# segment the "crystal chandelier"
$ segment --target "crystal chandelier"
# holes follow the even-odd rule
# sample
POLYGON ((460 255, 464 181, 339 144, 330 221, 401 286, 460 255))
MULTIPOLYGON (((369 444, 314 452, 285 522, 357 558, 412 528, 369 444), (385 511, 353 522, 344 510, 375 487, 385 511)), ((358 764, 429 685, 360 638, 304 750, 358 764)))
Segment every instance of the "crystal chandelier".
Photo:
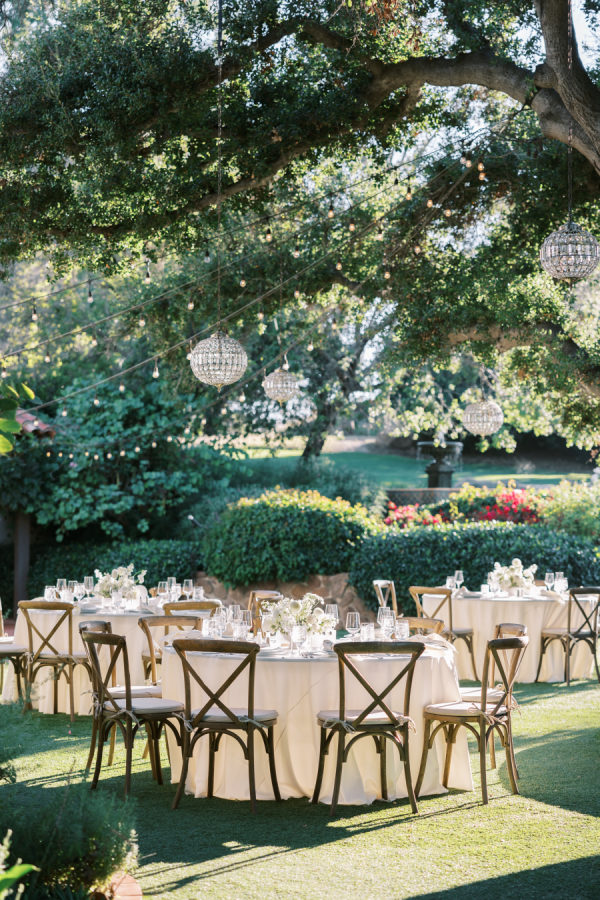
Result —
POLYGON ((297 377, 284 368, 280 367, 275 370, 264 378, 263 385, 266 394, 270 399, 275 400, 282 404, 292 399, 297 393, 297 377))
POLYGON ((472 433, 481 436, 488 436, 498 431, 501 427, 504 421, 503 411, 495 401, 482 399, 467 405, 464 411, 462 420, 465 428, 472 433))
POLYGON ((204 383, 216 386, 220 390, 222 386, 234 383, 244 374, 247 366, 247 355, 242 345, 236 340, 228 336, 221 328, 221 219, 222 193, 222 47, 222 0, 219 0, 218 9, 217 44, 218 85, 217 90, 218 130, 217 136, 218 158, 217 173, 218 177, 217 198, 217 329, 210 337, 199 342, 191 351, 189 355, 190 363, 193 373, 197 379, 204 383))
POLYGON ((220 390, 222 386, 234 383, 244 374, 247 366, 247 355, 242 345, 237 341, 218 329, 214 334, 198 343, 192 350, 190 356, 190 365, 195 376, 202 382, 215 386, 220 390))
MULTIPOLYGON (((572 283, 588 276, 593 272, 600 260, 600 246, 592 234, 573 222, 572 217, 573 196, 572 177, 572 154, 573 126, 571 118, 569 124, 567 158, 568 206, 568 221, 547 237, 540 248, 540 264, 553 278, 567 280, 572 283)), ((571 0, 569 0, 567 9, 568 23, 567 61, 570 76, 572 74, 573 34, 571 0)))

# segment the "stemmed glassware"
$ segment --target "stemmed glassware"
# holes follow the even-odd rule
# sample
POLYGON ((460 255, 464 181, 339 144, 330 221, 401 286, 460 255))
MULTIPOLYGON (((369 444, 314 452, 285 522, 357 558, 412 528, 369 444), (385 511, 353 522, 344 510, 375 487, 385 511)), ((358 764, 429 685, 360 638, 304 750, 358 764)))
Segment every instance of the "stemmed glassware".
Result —
POLYGON ((62 601, 63 598, 63 594, 67 589, 67 583, 66 579, 57 579, 56 588, 58 592, 59 596, 62 601))
POLYGON ((360 614, 357 612, 348 612, 346 618, 346 629, 350 634, 353 638, 360 630, 360 614))
POLYGON ((189 600, 193 592, 194 587, 192 579, 185 579, 183 582, 183 592, 186 596, 186 599, 189 600))
POLYGON ((333 625, 334 630, 337 629, 337 625, 339 620, 339 612, 337 604, 333 603, 325 604, 325 614, 332 617, 335 622, 334 627, 333 625))
POLYGON ((75 582, 74 595, 77 601, 81 601, 84 596, 86 592, 84 583, 80 582, 75 582))
POLYGON ((455 585, 457 590, 459 590, 461 586, 464 582, 464 576, 462 570, 456 570, 454 574, 455 585))
POLYGON ((395 620, 394 614, 392 609, 385 607, 380 607, 377 616, 377 621, 385 639, 389 638, 394 628, 395 620))
POLYGON ((84 584, 86 599, 89 599, 91 594, 93 593, 94 587, 94 580, 93 576, 84 576, 84 584))
POLYGON ((172 576, 167 578, 167 588, 169 593, 171 593, 176 583, 176 578, 172 576))
POLYGON ((159 581, 157 588, 157 599, 159 606, 163 606, 168 599, 168 587, 166 581, 159 581))
POLYGON ((548 591, 552 590, 555 583, 555 576, 554 572, 546 572, 544 578, 545 585, 548 591))

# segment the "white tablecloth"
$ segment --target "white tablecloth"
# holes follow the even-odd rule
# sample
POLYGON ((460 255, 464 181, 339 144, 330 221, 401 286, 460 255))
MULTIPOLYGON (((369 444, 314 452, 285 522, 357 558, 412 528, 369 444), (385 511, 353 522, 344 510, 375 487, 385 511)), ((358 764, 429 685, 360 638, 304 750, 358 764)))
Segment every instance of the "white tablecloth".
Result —
MULTIPOLYGON (((282 798, 312 796, 318 763, 319 731, 316 716, 321 709, 338 709, 338 657, 304 659, 261 658, 259 653, 256 667, 255 708, 277 709, 279 717, 275 730, 275 748, 278 780, 282 798)), ((459 699, 459 690, 453 650, 427 649, 416 663, 410 712, 418 732, 410 734, 410 759, 414 784, 418 775, 423 735, 423 708, 430 703, 459 699)), ((379 759, 372 740, 363 737, 352 750, 343 771, 340 798, 341 804, 366 804, 380 797, 379 759)), ((214 788, 216 796, 238 800, 249 799, 247 764, 236 741, 225 736, 216 755, 214 788)), ((234 667, 233 659, 215 655, 189 654, 189 659, 214 690, 234 667)), ((472 782, 466 735, 462 728, 453 752, 449 786, 471 791, 472 782)), ((208 741, 203 737, 198 743, 190 764, 186 790, 196 796, 206 796, 208 765, 208 741)), ((163 696, 183 700, 184 690, 181 663, 173 650, 166 648, 162 666, 163 696)), ((390 657, 360 663, 366 678, 379 690, 390 681, 403 657, 390 657)), ((434 751, 430 753, 422 794, 443 793, 441 782, 445 750, 440 736, 434 751)), ((406 797, 403 768, 393 747, 390 743, 387 750, 389 798, 406 797)), ((266 753, 258 737, 255 741, 257 798, 273 799, 266 753)), ((335 740, 326 761, 321 801, 331 802, 335 762, 335 740)), ((233 706, 247 705, 247 682, 241 679, 229 688, 223 699, 233 706)), ((367 695, 353 677, 347 677, 347 706, 366 705, 367 695)), ((174 749, 171 755, 172 781, 179 781, 181 756, 174 749)), ((193 682, 192 704, 204 701, 199 687, 193 682)), ((393 701, 402 703, 404 685, 390 694, 393 701)))
MULTIPOLYGON (((79 633, 79 621, 98 620, 110 621, 114 633, 126 636, 128 650, 130 673, 132 684, 144 684, 142 653, 147 651, 146 637, 137 623, 141 612, 117 613, 100 610, 94 613, 82 614, 76 607, 72 618, 73 640, 73 652, 81 652, 85 649, 79 633)), ((33 707, 44 713, 53 713, 53 683, 51 669, 44 667, 38 675, 32 694, 33 707)), ((75 666, 74 682, 75 712, 81 715, 89 715, 91 711, 91 684, 84 666, 75 666)), ((30 612, 31 619, 42 632, 47 635, 61 615, 61 611, 43 611, 34 613, 30 612)), ((12 667, 7 668, 2 695, 2 702, 10 702, 17 699, 15 678, 12 667)), ((19 610, 15 626, 14 638, 16 643, 28 647, 27 625, 23 613, 19 610)), ((58 712, 69 712, 68 688, 65 677, 61 676, 58 683, 58 712)), ((64 623, 52 638, 52 644, 57 650, 66 652, 68 648, 68 625, 64 623)), ((118 668, 118 677, 122 679, 122 670, 118 668)), ((34 650, 40 645, 34 643, 34 650)))
MULTIPOLYGON (((493 638, 495 626, 501 623, 513 623, 526 625, 530 641, 522 661, 518 677, 519 682, 527 683, 535 680, 539 657, 542 630, 549 626, 567 626, 567 602, 542 596, 497 596, 473 592, 473 596, 464 597, 459 594, 453 598, 453 623, 455 627, 472 627, 474 632, 474 648, 478 675, 481 679, 487 641, 493 638)), ((561 682, 564 678, 564 654, 558 641, 551 643, 545 653, 539 681, 550 682, 561 682)), ((593 661, 589 648, 580 643, 574 650, 571 657, 571 678, 589 677, 592 673, 593 661)), ((458 653, 457 662, 460 679, 473 679, 472 665, 465 641, 459 640, 455 643, 458 653)), ((426 614, 431 614, 439 602, 439 598, 423 596, 423 606, 426 614)))

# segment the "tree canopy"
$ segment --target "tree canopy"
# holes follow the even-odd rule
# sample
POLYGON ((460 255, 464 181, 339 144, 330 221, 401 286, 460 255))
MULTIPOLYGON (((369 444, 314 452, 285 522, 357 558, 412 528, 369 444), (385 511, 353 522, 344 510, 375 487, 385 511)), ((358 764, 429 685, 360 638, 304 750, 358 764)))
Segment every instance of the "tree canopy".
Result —
MULTIPOLYGON (((311 369, 322 373, 317 416, 325 416, 336 390, 357 395, 375 359, 379 377, 366 386, 389 404, 398 373, 423 360, 438 368, 453 367, 458 356, 495 368, 502 355, 504 377, 547 405, 564 436, 586 446, 597 442, 600 429, 600 348, 593 314, 595 283, 573 293, 541 272, 537 254, 543 238, 566 219, 565 143, 571 128, 576 156, 574 179, 576 220, 598 234, 600 190, 600 96, 596 47, 580 53, 576 40, 571 72, 567 65, 568 0, 488 3, 477 0, 357 0, 353 3, 262 0, 224 2, 225 46, 220 87, 214 47, 215 4, 166 0, 56 2, 8 4, 0 118, 0 260, 9 275, 14 261, 48 255, 57 279, 76 265, 103 276, 136 279, 140 302, 159 298, 144 308, 143 339, 158 353, 203 331, 216 321, 215 269, 200 262, 206 249, 215 260, 217 183, 216 101, 220 89, 223 107, 223 293, 231 330, 252 344, 255 371, 268 362, 273 335, 257 342, 262 317, 287 322, 286 341, 318 344, 317 354, 290 355, 311 385, 311 369), (165 297, 143 283, 144 258, 164 270, 165 297), (325 370, 332 363, 335 388, 325 370), (342 335, 330 337, 333 323, 342 335)), ((141 336, 138 309, 119 315, 118 333, 141 336)), ((586 0, 584 14, 593 27, 600 3, 586 0)), ((18 371, 28 354, 13 356, 5 345, 6 362, 18 371)), ((169 356, 184 370, 187 345, 169 356)), ((108 300, 110 312, 121 310, 117 296, 108 300)))

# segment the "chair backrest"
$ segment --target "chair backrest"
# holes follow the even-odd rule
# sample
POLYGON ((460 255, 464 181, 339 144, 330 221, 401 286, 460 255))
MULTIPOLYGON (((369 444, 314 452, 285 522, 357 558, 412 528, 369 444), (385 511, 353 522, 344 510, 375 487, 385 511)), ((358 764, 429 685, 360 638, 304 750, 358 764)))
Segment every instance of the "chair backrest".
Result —
POLYGON ((415 603, 418 617, 427 617, 436 618, 440 612, 444 617, 444 608, 447 603, 447 615, 445 620, 450 631, 453 632, 452 599, 452 590, 444 587, 409 586, 409 592, 415 603), (424 610, 422 603, 423 595, 435 597, 437 604, 434 610, 427 613, 424 610))
MULTIPOLYGON (((494 639, 513 637, 519 637, 527 635, 527 626, 515 623, 500 623, 495 626, 494 633, 494 639)), ((489 686, 493 686, 495 679, 495 661, 492 656, 489 669, 489 678, 488 682, 489 686)))
POLYGON ((4 626, 3 612, 2 607, 2 602, 0 597, 0 637, 4 637, 5 633, 4 626))
POLYGON ((123 708, 118 704, 111 691, 116 682, 116 668, 120 657, 122 659, 123 675, 123 682, 125 689, 125 709, 131 713, 132 708, 131 683, 126 640, 124 636, 87 629, 83 629, 80 634, 87 652, 92 674, 92 686, 96 708, 102 710, 107 702, 115 713, 123 713, 123 708), (104 671, 100 661, 99 649, 107 647, 109 656, 107 665, 104 671))
POLYGON ((491 665, 497 666, 502 683, 498 698, 494 697, 493 708, 490 715, 495 715, 501 706, 506 706, 510 708, 514 682, 520 666, 523 655, 529 643, 528 635, 500 638, 496 638, 488 641, 484 663, 481 686, 481 708, 490 712, 487 708, 487 697, 491 665))
POLYGON ((186 638, 175 638, 172 645, 179 657, 183 670, 185 695, 184 700, 185 717, 192 727, 198 727, 205 715, 214 707, 218 707, 232 724, 245 725, 244 721, 223 701, 223 696, 230 686, 248 669, 247 716, 251 720, 254 715, 254 699, 255 665, 259 647, 255 642, 186 638), (243 657, 227 678, 213 689, 205 682, 203 675, 211 672, 211 666, 204 667, 202 676, 193 666, 187 656, 189 652, 200 653, 217 653, 243 657), (195 703, 196 713, 192 721, 191 716, 192 705, 191 690, 192 681, 198 685, 206 698, 201 704, 195 703))
POLYGON ((394 582, 390 580, 373 580, 373 587, 375 591, 379 607, 385 607, 388 605, 388 601, 391 601, 391 607, 395 616, 398 616, 398 610, 395 586, 394 582))
POLYGON ((173 615, 177 616, 186 611, 195 612, 203 612, 210 611, 211 618, 217 610, 223 608, 219 600, 181 600, 171 602, 165 603, 163 607, 163 611, 165 615, 173 615))
POLYGON ((418 634, 424 634, 435 633, 439 634, 443 631, 444 625, 443 620, 434 618, 418 617, 401 617, 398 621, 408 623, 409 633, 418 634))
POLYGON ((25 618, 28 632, 28 648, 32 663, 36 663, 40 656, 64 656, 73 652, 72 623, 73 604, 69 602, 36 600, 20 601, 18 605, 25 618), (57 612, 61 614, 50 628, 50 622, 47 623, 48 627, 44 627, 45 622, 43 617, 39 619, 39 626, 31 619, 31 614, 49 612, 57 612), (67 627, 67 651, 56 648, 56 636, 63 624, 67 627), (33 648, 39 643, 38 648, 33 648))
POLYGON ((157 659, 161 654, 161 648, 156 636, 156 630, 161 630, 161 637, 168 635, 171 628, 179 633, 186 630, 201 628, 202 619, 194 616, 179 616, 171 614, 143 616, 138 619, 138 624, 146 638, 151 670, 151 680, 153 684, 157 684, 157 659))
POLYGON ((594 634, 598 634, 600 599, 600 588, 596 586, 583 586, 578 588, 572 588, 569 593, 568 608, 568 633, 576 635, 583 631, 590 631, 594 634), (592 603, 588 602, 592 597, 592 603))
POLYGON ((78 628, 81 635, 84 631, 89 631, 112 634, 112 626, 110 621, 104 620, 85 620, 79 622, 78 628))
POLYGON ((370 701, 352 722, 353 727, 360 726, 372 712, 382 712, 388 717, 390 725, 402 725, 386 701, 391 691, 406 677, 402 715, 409 716, 410 700, 415 663, 425 649, 425 644, 418 642, 395 642, 373 641, 371 642, 340 642, 334 645, 334 649, 338 656, 339 684, 339 719, 344 722, 346 714, 346 676, 348 672, 360 684, 370 697, 370 701), (375 689, 359 669, 352 657, 357 656, 382 656, 380 655, 409 656, 408 662, 404 665, 399 661, 398 668, 394 667, 394 675, 382 690, 375 689))
POLYGON ((282 598, 282 594, 278 591, 274 590, 252 590, 249 595, 248 604, 248 608, 252 613, 252 625, 253 633, 257 634, 261 626, 262 605, 264 601, 270 601, 275 602, 282 598))

